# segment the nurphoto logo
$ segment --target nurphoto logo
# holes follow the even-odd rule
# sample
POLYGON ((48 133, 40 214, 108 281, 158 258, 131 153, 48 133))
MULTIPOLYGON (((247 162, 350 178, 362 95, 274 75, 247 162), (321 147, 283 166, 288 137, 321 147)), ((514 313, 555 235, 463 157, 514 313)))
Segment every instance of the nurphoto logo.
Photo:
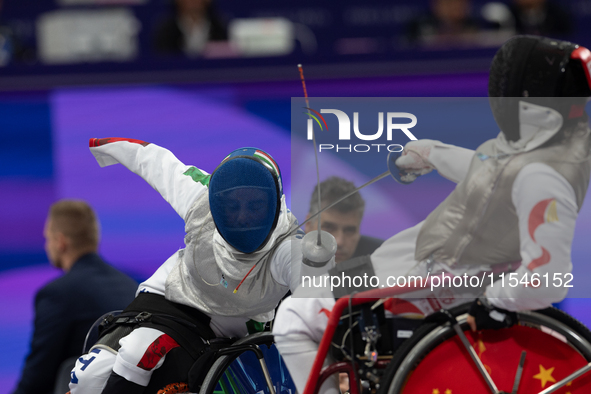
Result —
MULTIPOLYGON (((386 139, 388 142, 392 141, 394 133, 400 131, 410 140, 418 140, 409 129, 417 124, 417 117, 411 113, 405 112, 387 112, 384 117, 384 112, 378 112, 378 129, 376 132, 362 133, 359 126, 359 112, 353 112, 353 135, 357 140, 366 141, 375 141, 383 137, 384 131, 384 123, 386 123, 386 139), (406 123, 400 123, 400 119, 406 119, 411 121, 406 123)), ((343 111, 336 109, 320 109, 320 112, 308 107, 303 107, 308 110, 307 129, 307 140, 313 140, 313 133, 314 121, 317 123, 321 131, 329 131, 328 125, 325 118, 322 114, 332 114, 336 116, 338 123, 338 142, 352 140, 351 125, 350 117, 343 111)), ((321 143, 318 147, 319 152, 327 150, 355 152, 366 152, 383 149, 389 152, 402 152, 403 146, 399 144, 380 143, 342 144, 331 144, 321 143)))

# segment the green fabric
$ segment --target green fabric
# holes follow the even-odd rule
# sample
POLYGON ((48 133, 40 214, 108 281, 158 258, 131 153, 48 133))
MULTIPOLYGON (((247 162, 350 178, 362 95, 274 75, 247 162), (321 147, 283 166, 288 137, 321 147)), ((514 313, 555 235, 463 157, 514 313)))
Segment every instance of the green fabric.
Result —
POLYGON ((265 331, 265 323, 258 322, 253 320, 246 321, 246 325, 248 330, 248 335, 252 334, 265 331))
POLYGON ((196 182, 203 184, 204 186, 208 186, 210 181, 211 175, 207 175, 202 172, 202 171, 195 167, 190 167, 187 171, 182 174, 185 175, 189 176, 196 182))
POLYGON ((232 368, 231 364, 224 373, 218 382, 219 386, 218 385, 212 394, 246 394, 248 393, 237 378, 232 368), (221 386, 221 390, 217 389, 221 386))
POLYGON ((245 394, 247 393, 238 379, 235 373, 232 368, 232 365, 230 365, 227 372, 229 381, 234 393, 239 394, 243 393, 245 394))

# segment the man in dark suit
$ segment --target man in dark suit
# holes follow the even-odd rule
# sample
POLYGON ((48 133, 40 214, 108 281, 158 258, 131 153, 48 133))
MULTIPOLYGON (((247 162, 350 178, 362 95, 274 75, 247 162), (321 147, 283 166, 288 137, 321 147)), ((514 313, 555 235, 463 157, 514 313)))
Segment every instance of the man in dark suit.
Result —
MULTIPOLYGON (((357 192, 333 207, 321 213, 321 229, 328 232, 334 236, 337 242, 337 251, 334 259, 337 264, 351 258, 370 254, 382 244, 384 240, 361 235, 360 228, 365 206, 365 202, 361 195, 357 192)), ((331 204, 355 189, 355 184, 340 177, 332 176, 320 183, 321 203, 323 208, 331 204)), ((318 186, 316 186, 311 198, 309 211, 306 220, 321 209, 318 203, 318 186)), ((305 228, 306 233, 317 229, 318 223, 316 218, 306 223, 305 228)))
POLYGON ((227 41, 228 35, 226 25, 218 14, 211 0, 171 0, 173 11, 157 28, 154 36, 153 45, 156 53, 170 55, 185 55, 189 57, 196 57, 201 56, 210 42, 220 42, 227 41))
POLYGON ((19 383, 13 394, 38 394, 53 393, 61 363, 81 354, 86 335, 95 320, 107 312, 124 309, 134 298, 138 284, 132 279, 103 261, 97 253, 99 241, 99 225, 93 209, 86 202, 75 200, 61 200, 51 206, 44 231, 46 253, 52 265, 64 271, 64 275, 52 281, 37 292, 35 299, 35 311, 34 326, 30 352, 24 365, 19 383))

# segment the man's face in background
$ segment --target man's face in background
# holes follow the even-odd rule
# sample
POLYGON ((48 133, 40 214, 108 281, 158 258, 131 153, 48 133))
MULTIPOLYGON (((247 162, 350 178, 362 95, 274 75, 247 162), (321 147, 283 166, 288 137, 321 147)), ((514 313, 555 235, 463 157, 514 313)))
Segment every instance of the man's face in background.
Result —
MULTIPOLYGON (((360 226, 362 218, 362 214, 357 210, 346 212, 341 212, 333 208, 325 211, 321 213, 321 229, 331 234, 335 237, 337 244, 337 251, 335 256, 335 260, 337 264, 343 261, 350 259, 353 255, 360 239, 360 226)), ((317 230, 318 218, 314 218, 305 225, 305 232, 317 230)))

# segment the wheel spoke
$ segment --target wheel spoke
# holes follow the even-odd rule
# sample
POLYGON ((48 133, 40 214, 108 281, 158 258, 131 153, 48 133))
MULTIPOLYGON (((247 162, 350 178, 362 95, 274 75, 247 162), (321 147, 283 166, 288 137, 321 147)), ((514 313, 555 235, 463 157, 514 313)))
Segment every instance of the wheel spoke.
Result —
POLYGON ((489 388, 493 394, 498 394, 499 392, 494 382, 485 368, 482 362, 469 342, 459 324, 460 323, 453 324, 453 328, 471 357, 480 373, 485 380, 489 388))
POLYGON ((517 394, 517 392, 521 378, 526 357, 526 352, 524 349, 521 354, 520 361, 517 370, 513 387, 513 389, 511 394, 517 394))
POLYGON ((553 308, 538 311, 522 312, 518 314, 520 324, 501 330, 484 330, 474 334, 467 330, 466 317, 467 306, 453 310, 454 321, 449 319, 444 323, 435 321, 426 323, 397 350, 384 375, 377 394, 411 394, 419 392, 439 393, 474 392, 502 394, 520 394, 529 393, 548 394, 566 391, 574 393, 588 393, 591 386, 591 338, 591 332, 584 326, 564 313, 553 308), (513 376, 507 371, 508 363, 516 368, 513 376), (513 364, 510 360, 519 361, 518 365, 513 364))
POLYGON ((539 393, 540 394, 549 394, 559 389, 565 385, 569 382, 581 376, 591 370, 591 362, 585 366, 574 372, 570 375, 558 382, 539 393))

